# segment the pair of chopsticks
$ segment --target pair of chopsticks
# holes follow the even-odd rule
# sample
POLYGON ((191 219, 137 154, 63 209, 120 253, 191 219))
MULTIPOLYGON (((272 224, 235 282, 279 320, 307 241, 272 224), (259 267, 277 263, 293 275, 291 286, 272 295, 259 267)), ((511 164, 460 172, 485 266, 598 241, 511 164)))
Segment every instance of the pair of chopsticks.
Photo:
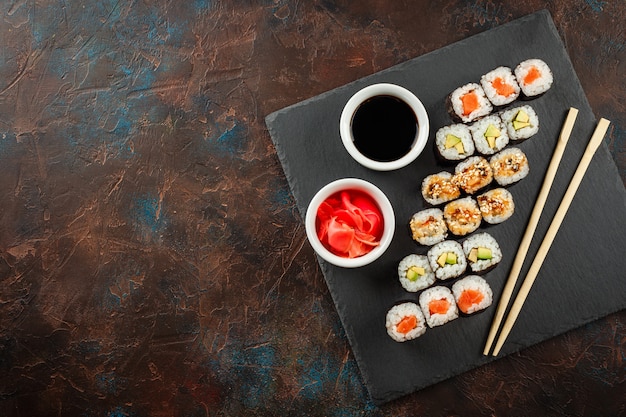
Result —
MULTIPOLYGON (((558 208, 532 264, 522 284, 510 310, 494 349, 493 356, 498 355, 518 316, 565 216, 588 167, 606 132, 610 123, 607 119, 601 118, 593 134, 558 208)), ((483 354, 488 355, 507 308, 540 218, 568 140, 571 134, 578 112, 576 108, 570 108, 558 139, 556 147, 547 171, 538 197, 510 273, 504 288, 488 337, 483 354)))

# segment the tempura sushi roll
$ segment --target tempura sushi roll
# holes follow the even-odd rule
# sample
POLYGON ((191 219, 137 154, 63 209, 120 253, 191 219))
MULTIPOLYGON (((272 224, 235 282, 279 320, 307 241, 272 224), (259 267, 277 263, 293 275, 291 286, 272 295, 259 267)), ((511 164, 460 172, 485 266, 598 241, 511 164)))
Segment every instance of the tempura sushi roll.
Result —
POLYGON ((481 233, 478 233, 467 238, 463 243, 463 250, 470 268, 474 272, 481 272, 491 268, 498 264, 502 259, 502 253, 498 243, 490 234, 485 232, 481 233))
POLYGON ((446 202, 454 200, 460 196, 460 190, 458 186, 452 182, 453 175, 445 170, 439 173, 428 175, 422 182, 421 192, 423 197, 429 204, 436 205, 442 204, 446 202))
POLYGON ((455 298, 449 288, 441 286, 437 286, 428 289, 422 292, 419 297, 419 304, 421 308, 427 324, 431 328, 442 325, 451 321, 458 317, 458 311, 455 298))
POLYGON ((504 222, 512 216, 515 210, 515 205, 512 194, 504 188, 499 187, 488 191, 476 197, 483 220, 490 224, 498 224, 504 222))
POLYGON ((550 88, 553 82, 553 75, 551 70, 547 64, 542 60, 538 59, 529 59, 520 63, 515 69, 514 73, 523 95, 528 98, 535 97, 544 93, 550 88))
POLYGON ((476 156, 472 156, 461 162, 455 167, 455 174, 453 178, 453 183, 460 187, 465 192, 469 194, 473 194, 491 183, 493 179, 492 169, 488 161, 484 157, 476 156))
POLYGON ((410 292, 415 292, 431 286, 435 282, 436 278, 429 264, 427 256, 415 254, 410 254, 401 260, 398 267, 398 273, 400 282, 404 289, 410 292))
POLYGON ((444 280, 460 276, 466 270, 467 262, 461 244, 455 241, 450 240, 437 243, 428 252, 427 257, 432 270, 434 272, 437 279, 444 280))
POLYGON ((420 244, 429 246, 442 241, 447 237, 447 227, 444 219, 442 210, 435 208, 431 208, 420 211, 414 214, 411 219, 409 224, 412 236, 413 239, 420 244))
POLYGON ((427 329, 424 316, 420 308, 417 304, 411 302, 407 302, 393 306, 388 312, 386 316, 386 326, 387 332, 392 339, 398 342, 403 342, 414 339, 424 334, 427 329))
POLYGON ((470 129, 475 146, 477 151, 484 155, 491 155, 503 149, 509 142, 508 134, 499 116, 495 115, 491 115, 479 120, 470 126, 470 129))
POLYGON ((510 68, 506 67, 498 67, 482 76, 480 82, 487 97, 494 106, 502 106, 510 103, 517 99, 520 93, 520 88, 510 68))
POLYGON ((501 118, 506 128, 509 138, 514 141, 527 139, 536 134, 539 129, 539 121, 535 111, 532 107, 528 105, 512 108, 501 113, 501 118))
POLYGON ((441 158, 450 161, 458 161, 466 158, 474 153, 474 143, 470 132, 467 126, 463 124, 452 124, 454 125, 444 126, 438 130, 435 137, 435 143, 438 154, 441 158))
POLYGON ((493 294, 490 286, 483 278, 475 275, 469 275, 455 283, 452 287, 452 291, 459 311, 464 314, 471 314, 486 309, 492 304, 493 294))
POLYGON ((463 236, 473 232, 480 226, 482 219, 481 211, 476 201, 470 197, 465 197, 448 203, 444 208, 443 214, 446 225, 449 231, 455 235, 459 236, 463 236))
POLYGON ((509 185, 521 180, 527 176, 529 172, 529 163, 527 158, 523 151, 516 147, 509 147, 492 156, 490 160, 490 165, 493 172, 493 177, 498 184, 502 186, 509 185))
POLYGON ((492 110, 492 106, 480 85, 476 83, 469 83, 456 89, 448 97, 447 102, 448 112, 454 121, 469 123, 489 114, 492 110))

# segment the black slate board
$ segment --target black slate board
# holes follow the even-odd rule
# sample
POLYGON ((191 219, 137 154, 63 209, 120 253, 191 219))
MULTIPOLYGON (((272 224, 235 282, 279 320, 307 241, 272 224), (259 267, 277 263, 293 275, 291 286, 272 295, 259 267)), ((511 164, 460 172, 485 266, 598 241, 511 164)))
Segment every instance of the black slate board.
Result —
MULTIPOLYGON (((372 265, 351 270, 334 267, 318 259, 370 395, 379 404, 420 389, 491 361, 482 352, 495 309, 537 196, 563 122, 569 107, 579 108, 579 115, 538 228, 538 237, 545 233, 593 131, 596 121, 549 13, 541 11, 393 67, 269 115, 266 122, 298 207, 303 217, 308 203, 317 190, 327 183, 342 177, 359 177, 375 183, 389 196, 396 213, 396 232, 390 249, 372 265), (452 122, 445 111, 445 98, 451 90, 468 82, 477 82, 482 74, 500 65, 514 67, 522 60, 535 57, 545 60, 554 72, 555 84, 545 95, 529 102, 537 111, 541 124, 539 134, 518 145, 529 157, 532 172, 526 179, 510 187, 517 207, 514 217, 499 225, 480 228, 491 233, 500 243, 504 256, 503 262, 485 276, 494 290, 494 304, 485 312, 469 317, 462 317, 441 327, 430 329, 422 337, 410 342, 396 343, 386 335, 385 316, 388 309, 397 302, 417 299, 417 295, 404 291, 396 278, 398 261, 410 253, 425 253, 427 248, 413 243, 408 231, 408 221, 411 215, 427 206, 419 192, 420 183, 426 175, 453 167, 441 165, 435 160, 432 143, 437 129, 452 122), (392 82, 408 88, 420 98, 428 111, 431 127, 429 143, 421 157, 412 164, 395 172, 375 172, 362 167, 352 160, 342 146, 339 134, 339 117, 344 104, 360 88, 378 82, 392 82)), ((626 307, 626 256, 626 191, 604 142, 594 158, 549 253, 516 324, 502 350, 501 356, 524 348, 626 307)), ((530 249, 530 260, 541 242, 535 238, 530 249)), ((522 277, 530 266, 527 260, 522 277)))

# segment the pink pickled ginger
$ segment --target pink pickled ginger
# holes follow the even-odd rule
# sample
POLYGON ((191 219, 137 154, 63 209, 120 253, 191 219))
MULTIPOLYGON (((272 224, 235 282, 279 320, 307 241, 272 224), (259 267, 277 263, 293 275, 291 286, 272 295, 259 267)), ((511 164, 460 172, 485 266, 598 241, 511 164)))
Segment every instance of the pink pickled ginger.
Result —
POLYGON ((383 229, 383 220, 381 212, 374 201, 367 194, 352 190, 338 193, 328 198, 317 209, 317 231, 318 237, 324 246, 336 255, 349 258, 355 258, 366 254, 379 244, 383 229))

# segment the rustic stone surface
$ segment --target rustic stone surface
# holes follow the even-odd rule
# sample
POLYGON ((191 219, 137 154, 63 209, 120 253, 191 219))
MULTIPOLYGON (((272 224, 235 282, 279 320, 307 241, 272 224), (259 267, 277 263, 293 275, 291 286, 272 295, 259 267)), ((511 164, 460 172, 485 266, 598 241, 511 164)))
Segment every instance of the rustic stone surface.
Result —
MULTIPOLYGON (((270 112, 540 9, 544 2, 391 2, 387 1, 243 2, 42 2, 6 2, 0 6, 0 270, 0 405, 4 415, 210 416, 225 415, 508 415, 624 415, 624 311, 378 408, 370 401, 302 224, 262 118, 270 112)), ((622 178, 626 181, 625 40, 626 3, 565 0, 548 4, 595 115, 613 121, 606 138, 622 178)))

